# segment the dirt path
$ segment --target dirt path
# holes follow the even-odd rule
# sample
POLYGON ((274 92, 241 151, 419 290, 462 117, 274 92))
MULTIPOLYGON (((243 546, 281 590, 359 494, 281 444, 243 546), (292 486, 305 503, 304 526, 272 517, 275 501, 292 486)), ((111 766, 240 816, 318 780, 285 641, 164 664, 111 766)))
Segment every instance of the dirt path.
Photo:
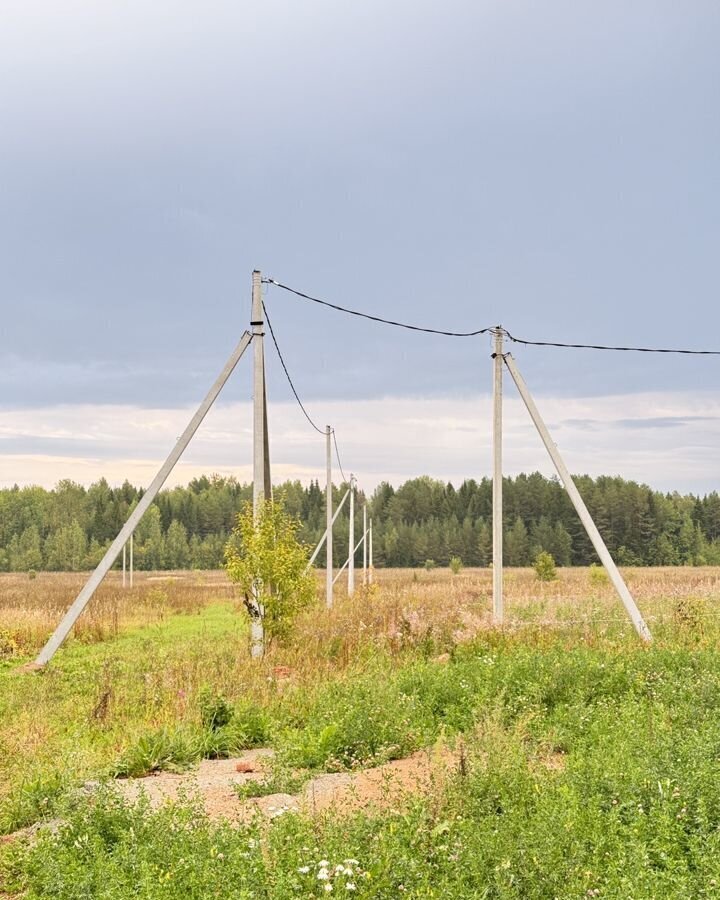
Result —
POLYGON ((239 799, 235 787, 251 781, 262 781, 265 777, 264 769, 273 753, 269 750, 250 751, 238 758, 222 760, 203 760, 193 772, 178 774, 160 773, 142 778, 115 782, 124 799, 134 801, 144 792, 154 808, 184 796, 200 798, 209 817, 213 819, 226 819, 232 822, 246 821, 259 811, 271 819, 288 811, 300 811, 310 814, 318 814, 330 809, 347 812, 368 808, 388 809, 400 804, 408 795, 426 792, 434 782, 444 779, 458 764, 458 754, 445 748, 419 751, 406 758, 356 772, 325 774, 313 777, 299 794, 278 793, 251 799, 239 799))

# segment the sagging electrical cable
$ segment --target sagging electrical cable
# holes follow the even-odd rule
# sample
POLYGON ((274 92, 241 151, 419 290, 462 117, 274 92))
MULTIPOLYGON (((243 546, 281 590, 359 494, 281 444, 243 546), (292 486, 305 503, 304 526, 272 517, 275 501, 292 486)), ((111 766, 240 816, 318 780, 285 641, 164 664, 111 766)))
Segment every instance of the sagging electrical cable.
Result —
POLYGON ((267 278, 263 282, 273 285, 304 299, 344 313, 376 322, 413 331, 452 337, 472 337, 499 331, 514 343, 531 346, 573 349, 584 349, 601 351, 670 354, 705 356, 720 356, 720 350, 702 350, 682 348, 661 348, 634 346, 607 345, 533 340, 517 337, 501 326, 490 326, 472 331, 458 332, 419 326, 412 324, 388 319, 345 307, 307 294, 290 287, 272 278, 267 278))
MULTIPOLYGON (((263 310, 270 334, 272 340, 282 367, 293 394, 297 402, 305 417, 314 430, 322 435, 326 435, 326 430, 316 425, 301 400, 291 377, 283 356, 280 349, 265 305, 263 301, 263 310)), ((336 458, 343 481, 347 481, 343 469, 341 462, 335 429, 333 427, 331 431, 333 438, 336 458)))

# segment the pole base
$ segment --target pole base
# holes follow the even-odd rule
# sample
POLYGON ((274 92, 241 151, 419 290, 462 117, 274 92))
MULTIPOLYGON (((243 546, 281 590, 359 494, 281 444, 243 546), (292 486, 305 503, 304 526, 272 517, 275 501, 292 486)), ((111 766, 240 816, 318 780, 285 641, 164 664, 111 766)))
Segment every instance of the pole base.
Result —
POLYGON ((23 664, 14 670, 16 674, 30 674, 44 671, 45 665, 34 661, 23 664))

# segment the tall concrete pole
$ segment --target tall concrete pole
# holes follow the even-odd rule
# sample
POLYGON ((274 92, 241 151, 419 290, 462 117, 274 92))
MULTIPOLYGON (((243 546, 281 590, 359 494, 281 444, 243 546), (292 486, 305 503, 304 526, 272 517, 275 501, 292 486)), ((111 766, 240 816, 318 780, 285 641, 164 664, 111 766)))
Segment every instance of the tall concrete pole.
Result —
MULTIPOLYGON (((260 271, 254 270, 252 274, 252 297, 251 324, 254 355, 253 370, 253 511, 256 524, 261 513, 264 501, 269 498, 269 488, 266 494, 266 481, 269 481, 269 463, 266 459, 267 426, 266 419, 266 398, 264 356, 264 320, 262 304, 262 276, 260 271)), ((256 584, 254 592, 254 608, 251 623, 251 657, 258 659, 264 655, 264 610, 260 598, 261 584, 256 584)))
POLYGON ((327 608, 332 608, 333 604, 333 536, 332 531, 333 523, 332 500, 332 455, 331 450, 332 430, 329 424, 326 428, 326 604, 327 608))
POLYGON ((502 623, 504 618, 503 585, 503 557, 502 458, 502 383, 503 361, 503 332, 499 326, 495 331, 494 364, 493 431, 493 490, 492 494, 493 504, 493 619, 496 624, 502 623))
POLYGON ((126 545, 124 545, 122 553, 122 587, 125 588, 126 586, 126 545))
POLYGON ((607 548, 557 448, 511 355, 509 353, 504 360, 511 374, 526 407, 533 421, 545 447, 595 549, 631 619, 638 634, 646 643, 652 640, 650 632, 607 548))
POLYGON ((129 585, 132 590, 134 583, 134 531, 130 536, 129 570, 129 585))
POLYGON ((256 518, 265 496, 265 478, 266 472, 265 449, 265 437, 266 433, 265 412, 266 404, 264 370, 264 321, 262 305, 262 276, 260 271, 256 270, 252 272, 252 300, 251 323, 254 355, 253 370, 253 510, 256 518))
POLYGON ((354 508, 355 478, 351 473, 350 480, 350 496, 349 519, 348 583, 348 596, 353 596, 355 587, 355 545, 354 536, 355 532, 354 521, 354 508))

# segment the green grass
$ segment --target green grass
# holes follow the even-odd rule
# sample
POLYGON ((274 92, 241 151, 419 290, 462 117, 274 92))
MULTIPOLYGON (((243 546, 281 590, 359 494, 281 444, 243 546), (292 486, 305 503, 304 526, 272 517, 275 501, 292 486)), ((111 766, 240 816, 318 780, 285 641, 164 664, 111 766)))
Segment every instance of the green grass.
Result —
POLYGON ((2 665, 0 676, 0 833, 8 832, 52 813, 56 800, 67 789, 87 779, 121 771, 123 755, 136 744, 145 741, 147 753, 159 757, 146 770, 166 764, 185 765, 205 754, 204 738, 196 696, 202 684, 215 682, 218 673, 231 673, 236 660, 246 657, 247 625, 230 604, 210 604, 201 615, 177 615, 168 618, 162 625, 131 631, 110 642, 87 645, 72 641, 43 673, 30 676, 16 672, 20 659, 2 665), (170 759, 160 746, 150 749, 153 734, 167 734, 172 744, 170 759), (189 747, 183 746, 182 731, 187 730, 189 747))
POLYGON ((23 768, 5 759, 3 776, 12 789, 2 806, 4 829, 53 814, 67 822, 58 833, 4 847, 0 860, 0 886, 29 898, 288 898, 317 896, 479 898, 700 898, 720 895, 720 658, 715 634, 669 633, 647 648, 630 637, 583 640, 560 633, 485 634, 455 650, 448 664, 438 664, 414 649, 396 655, 363 653, 343 671, 329 668, 277 689, 260 666, 249 681, 243 619, 219 604, 202 615, 173 617, 161 631, 133 632, 108 645, 70 646, 52 670, 36 678, 0 675, 0 709, 5 743, 22 734, 28 751, 23 768), (236 828, 209 822, 189 803, 154 813, 142 805, 126 806, 109 790, 90 800, 69 789, 87 777, 186 765, 203 756, 224 755, 244 746, 271 744, 277 752, 273 784, 300 784, 300 773, 345 769, 398 757, 460 733, 467 748, 467 765, 397 811, 310 820, 293 814, 236 828), (114 692, 103 720, 92 714, 106 689, 114 692), (33 716, 46 744, 28 744, 33 716))
POLYGON ((321 860, 349 867, 354 874, 332 876, 333 894, 367 897, 612 898, 694 898, 717 896, 720 878, 720 662, 715 652, 665 648, 612 651, 556 645, 538 649, 511 642, 498 648, 481 641, 463 650, 447 667, 419 661, 385 674, 384 680, 347 678, 314 694, 276 734, 278 748, 295 762, 314 764, 365 759, 403 744, 403 751, 444 731, 463 730, 468 744, 467 770, 407 804, 403 812, 310 821, 288 813, 264 828, 260 823, 235 829, 211 824, 189 805, 158 813, 126 807, 109 793, 94 804, 77 804, 61 833, 6 853, 6 879, 30 897, 324 897, 326 880, 317 877, 321 860), (563 767, 548 766, 548 756, 562 751, 563 767), (368 731, 375 731, 375 745, 368 744, 368 731))

